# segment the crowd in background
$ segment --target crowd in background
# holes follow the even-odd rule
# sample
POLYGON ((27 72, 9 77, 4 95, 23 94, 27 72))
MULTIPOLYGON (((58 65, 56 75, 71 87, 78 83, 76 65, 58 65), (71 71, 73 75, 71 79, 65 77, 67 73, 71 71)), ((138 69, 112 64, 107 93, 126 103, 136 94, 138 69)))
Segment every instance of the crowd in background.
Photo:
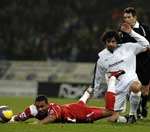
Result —
POLYGON ((0 0, 0 5, 0 59, 15 60, 46 60, 50 59, 57 60, 73 61, 88 62, 95 62, 97 59, 97 54, 104 46, 100 40, 101 33, 107 28, 117 28, 121 15, 121 10, 129 5, 134 5, 140 13, 141 18, 145 23, 149 24, 150 20, 149 16, 150 14, 148 4, 139 0, 126 0, 128 1, 114 0, 109 1, 103 0, 88 0, 84 1, 76 0, 54 0, 56 1, 48 0, 0 0))

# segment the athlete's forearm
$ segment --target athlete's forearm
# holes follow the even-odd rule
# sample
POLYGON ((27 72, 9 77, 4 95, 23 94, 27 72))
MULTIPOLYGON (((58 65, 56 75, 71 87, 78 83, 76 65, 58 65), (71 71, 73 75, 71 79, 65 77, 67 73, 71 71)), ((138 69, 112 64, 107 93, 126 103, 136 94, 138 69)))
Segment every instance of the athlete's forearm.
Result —
POLYGON ((46 117, 42 120, 39 121, 39 124, 43 124, 52 123, 56 121, 56 117, 54 116, 48 116, 46 117))
POLYGON ((144 47, 149 47, 149 43, 147 39, 139 34, 132 30, 130 33, 130 36, 134 38, 137 42, 139 44, 143 46, 144 47))

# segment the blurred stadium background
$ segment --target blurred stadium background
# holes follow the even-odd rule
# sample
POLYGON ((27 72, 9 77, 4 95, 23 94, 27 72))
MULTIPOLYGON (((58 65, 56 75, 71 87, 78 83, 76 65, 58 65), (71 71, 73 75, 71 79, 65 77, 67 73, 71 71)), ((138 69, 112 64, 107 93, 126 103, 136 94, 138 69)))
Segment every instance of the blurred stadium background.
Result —
MULTIPOLYGON (((85 1, 77 0, 1 0, 0 3, 0 96, 30 96, 34 97, 38 94, 44 94, 50 97, 62 97, 75 98, 80 96, 85 88, 91 83, 94 64, 97 59, 97 53, 105 47, 100 40, 101 33, 110 28, 118 28, 121 16, 121 11, 128 6, 133 6, 137 9, 141 21, 149 25, 150 23, 150 18, 149 1, 147 0, 124 0, 126 1, 118 0, 83 0, 85 1)), ((99 97, 103 95, 103 90, 95 96, 99 97)), ((103 87, 105 87, 105 83, 104 81, 103 87)))

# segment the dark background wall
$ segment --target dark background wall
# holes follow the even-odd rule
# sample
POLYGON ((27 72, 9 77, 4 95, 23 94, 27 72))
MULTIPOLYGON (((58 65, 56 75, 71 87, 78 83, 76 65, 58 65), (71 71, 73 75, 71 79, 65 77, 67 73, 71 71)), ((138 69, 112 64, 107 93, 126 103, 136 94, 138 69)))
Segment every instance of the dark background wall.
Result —
POLYGON ((117 28, 121 17, 121 13, 124 8, 128 6, 134 6, 137 10, 139 14, 140 20, 148 24, 150 23, 150 13, 148 10, 148 0, 110 0, 46 0, 1 0, 0 3, 0 59, 15 60, 45 60, 49 59, 60 60, 72 61, 93 62, 97 59, 97 54, 104 46, 100 41, 100 37, 103 31, 109 28, 117 28))

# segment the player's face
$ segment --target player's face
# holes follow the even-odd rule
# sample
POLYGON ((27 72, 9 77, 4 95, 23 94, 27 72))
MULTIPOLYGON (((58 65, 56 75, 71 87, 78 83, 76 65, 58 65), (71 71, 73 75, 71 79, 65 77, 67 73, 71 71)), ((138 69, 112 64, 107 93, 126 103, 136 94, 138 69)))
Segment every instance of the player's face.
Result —
POLYGON ((36 102, 35 103, 35 104, 37 108, 38 111, 44 113, 48 111, 48 104, 44 101, 38 101, 36 102))
POLYGON ((128 23, 132 28, 135 24, 137 19, 137 17, 132 15, 132 13, 124 13, 123 18, 124 22, 128 23))
POLYGON ((110 39, 107 39, 106 41, 106 45, 107 49, 111 51, 115 49, 117 46, 117 42, 115 38, 114 37, 110 39))

